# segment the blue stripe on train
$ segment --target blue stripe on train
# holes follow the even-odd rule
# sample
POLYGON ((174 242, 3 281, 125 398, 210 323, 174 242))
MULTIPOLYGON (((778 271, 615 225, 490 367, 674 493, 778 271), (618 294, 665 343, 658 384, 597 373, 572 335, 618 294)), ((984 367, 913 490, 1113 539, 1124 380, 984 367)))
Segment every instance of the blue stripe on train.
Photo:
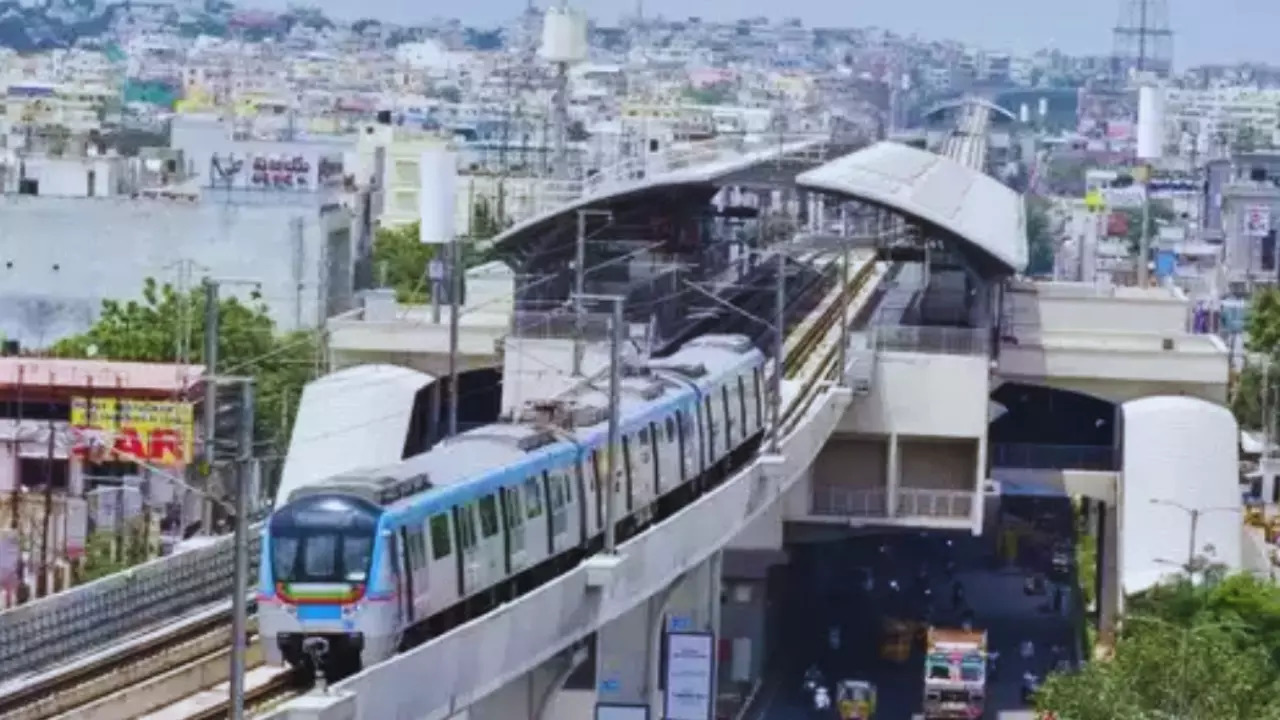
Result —
POLYGON ((297 616, 300 621, 336 621, 341 619, 342 615, 341 606, 336 604, 305 604, 297 606, 297 616))

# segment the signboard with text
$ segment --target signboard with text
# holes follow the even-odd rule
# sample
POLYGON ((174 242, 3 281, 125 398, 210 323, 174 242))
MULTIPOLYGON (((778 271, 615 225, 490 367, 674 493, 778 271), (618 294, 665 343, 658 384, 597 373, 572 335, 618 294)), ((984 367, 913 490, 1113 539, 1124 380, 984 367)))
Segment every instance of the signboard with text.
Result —
POLYGON ((665 697, 665 720, 711 720, 713 707, 712 693, 715 669, 714 638, 710 633, 668 633, 667 640, 665 697))
POLYGON ((90 440, 76 443, 76 452, 83 454, 101 450, 122 460, 132 459, 162 465, 178 465, 186 463, 193 453, 194 419, 193 407, 190 403, 109 398, 93 398, 91 407, 89 398, 75 397, 72 402, 70 424, 90 440), (92 448, 99 434, 108 448, 92 448))

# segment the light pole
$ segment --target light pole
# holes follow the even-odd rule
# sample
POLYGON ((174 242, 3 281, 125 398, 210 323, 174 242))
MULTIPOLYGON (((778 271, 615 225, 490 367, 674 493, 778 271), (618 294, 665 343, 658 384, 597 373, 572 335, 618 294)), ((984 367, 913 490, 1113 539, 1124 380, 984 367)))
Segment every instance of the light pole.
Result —
POLYGON ((1197 537, 1200 518, 1205 515, 1213 513, 1224 512, 1240 513, 1242 508, 1227 506, 1212 507, 1208 508, 1189 507, 1179 502, 1166 499, 1152 498, 1150 502, 1154 505, 1162 505, 1178 509, 1187 514, 1190 522, 1187 557, 1184 568, 1189 575, 1195 568, 1197 544, 1197 537))

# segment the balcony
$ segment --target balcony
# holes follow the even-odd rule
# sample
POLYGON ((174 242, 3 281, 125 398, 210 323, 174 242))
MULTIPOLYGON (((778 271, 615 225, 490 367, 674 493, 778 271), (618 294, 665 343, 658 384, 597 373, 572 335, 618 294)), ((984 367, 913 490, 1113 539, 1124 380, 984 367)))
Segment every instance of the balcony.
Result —
POLYGON ((1119 457, 1115 448, 1102 446, 1033 444, 1029 443, 999 443, 990 445, 989 457, 991 468, 1033 469, 1038 470, 1069 470, 1114 471, 1119 469, 1119 457))

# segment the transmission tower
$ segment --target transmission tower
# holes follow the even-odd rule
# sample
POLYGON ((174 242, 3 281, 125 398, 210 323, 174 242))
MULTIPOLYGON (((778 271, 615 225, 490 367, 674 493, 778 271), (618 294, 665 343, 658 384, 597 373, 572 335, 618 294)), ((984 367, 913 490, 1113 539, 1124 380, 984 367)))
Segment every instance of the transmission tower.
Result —
POLYGON ((1125 81, 1132 72, 1151 73, 1161 77, 1168 77, 1172 66, 1173 32, 1169 27, 1168 0, 1120 0, 1119 20, 1113 32, 1112 76, 1118 81, 1125 81))

